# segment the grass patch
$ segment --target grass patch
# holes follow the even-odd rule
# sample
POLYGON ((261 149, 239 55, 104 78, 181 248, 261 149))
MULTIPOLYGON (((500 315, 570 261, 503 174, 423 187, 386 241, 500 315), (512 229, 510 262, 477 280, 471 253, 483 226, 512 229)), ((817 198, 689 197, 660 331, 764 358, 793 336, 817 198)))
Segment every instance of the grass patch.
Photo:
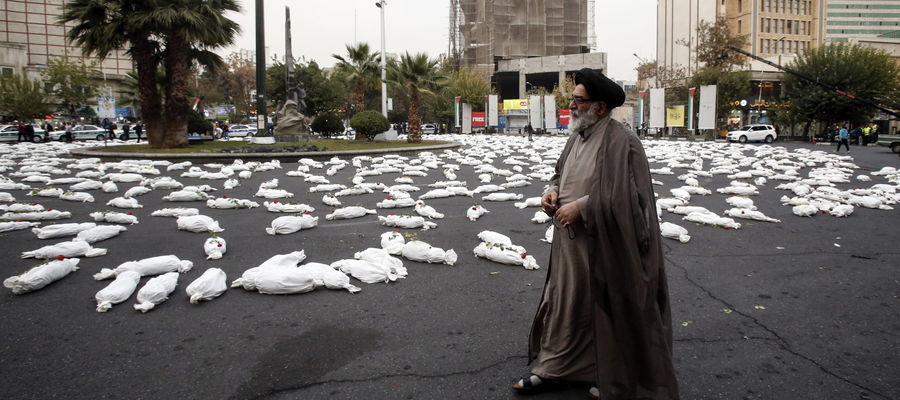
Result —
POLYGON ((95 150, 106 152, 165 154, 173 153, 177 154, 200 153, 227 153, 226 149, 247 148, 252 152, 254 148, 259 148, 260 152, 267 152, 278 153, 270 150, 274 147, 305 146, 315 146, 321 151, 333 151, 383 149, 399 149, 413 147, 446 144, 452 143, 448 141, 423 141, 419 143, 408 143, 404 141, 381 141, 375 142, 334 139, 320 139, 307 142, 292 142, 269 144, 253 144, 242 141, 212 141, 189 145, 183 148, 169 149, 155 149, 146 144, 103 147, 95 150))

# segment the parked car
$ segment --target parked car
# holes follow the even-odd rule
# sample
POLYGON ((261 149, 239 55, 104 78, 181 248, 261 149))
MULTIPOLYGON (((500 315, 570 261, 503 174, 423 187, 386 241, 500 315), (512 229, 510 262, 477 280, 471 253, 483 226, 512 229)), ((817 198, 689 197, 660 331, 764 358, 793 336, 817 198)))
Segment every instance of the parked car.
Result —
POLYGON ((777 139, 777 132, 774 126, 765 124, 753 124, 744 126, 740 129, 728 132, 725 138, 729 141, 736 141, 741 143, 745 143, 749 141, 763 141, 767 143, 771 143, 777 139))
MULTIPOLYGON (((78 125, 72 128, 72 132, 73 140, 97 140, 101 141, 108 140, 108 130, 96 125, 78 125)), ((59 129, 50 133, 50 139, 52 140, 65 141, 65 129, 59 129)), ((124 135, 122 131, 117 129, 113 131, 117 138, 124 140, 124 135)))
POLYGON ((877 144, 881 146, 885 146, 890 148, 892 152, 896 153, 900 153, 900 135, 892 135, 882 134, 878 136, 877 144))
MULTIPOLYGON (((18 125, 0 125, 0 141, 5 142, 18 142, 18 125)), ((33 142, 39 142, 43 141, 44 137, 46 136, 46 132, 37 124, 33 124, 35 131, 33 142)))
POLYGON ((437 126, 433 124, 422 124, 421 127, 421 133, 424 134, 436 134, 437 132, 437 126))
POLYGON ((237 124, 229 126, 228 133, 229 137, 242 137, 253 136, 257 133, 257 128, 250 125, 237 124))

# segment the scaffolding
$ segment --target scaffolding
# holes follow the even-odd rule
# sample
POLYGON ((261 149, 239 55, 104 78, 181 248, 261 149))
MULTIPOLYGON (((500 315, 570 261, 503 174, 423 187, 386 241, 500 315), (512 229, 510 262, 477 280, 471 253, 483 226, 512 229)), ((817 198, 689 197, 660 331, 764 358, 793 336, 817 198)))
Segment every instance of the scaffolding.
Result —
POLYGON ((450 17, 449 54, 458 56, 462 66, 472 69, 486 77, 493 73, 495 63, 500 60, 584 53, 597 46, 593 31, 592 0, 451 0, 450 17))

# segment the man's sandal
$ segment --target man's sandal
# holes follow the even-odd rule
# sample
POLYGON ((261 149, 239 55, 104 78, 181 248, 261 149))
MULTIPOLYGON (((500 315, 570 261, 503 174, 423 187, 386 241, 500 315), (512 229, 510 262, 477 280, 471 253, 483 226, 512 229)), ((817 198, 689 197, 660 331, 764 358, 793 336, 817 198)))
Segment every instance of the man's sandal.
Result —
POLYGON ((560 381, 542 378, 537 375, 532 373, 528 373, 521 378, 518 382, 513 385, 513 390, 522 394, 530 394, 564 389, 564 384, 560 381))

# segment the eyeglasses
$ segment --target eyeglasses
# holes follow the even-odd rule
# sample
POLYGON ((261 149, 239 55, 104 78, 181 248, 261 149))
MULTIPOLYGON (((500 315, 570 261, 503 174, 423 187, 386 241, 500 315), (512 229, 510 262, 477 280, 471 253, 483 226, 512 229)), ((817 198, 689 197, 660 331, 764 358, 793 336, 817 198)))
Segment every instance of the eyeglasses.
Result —
POLYGON ((571 101, 577 103, 577 104, 581 104, 589 102, 594 102, 595 100, 589 98, 585 98, 578 96, 573 96, 571 99, 571 101))
POLYGON ((572 226, 568 225, 563 226, 554 216, 551 220, 553 225, 555 229, 565 229, 567 233, 570 240, 574 240, 575 238, 575 234, 574 230, 572 226))

